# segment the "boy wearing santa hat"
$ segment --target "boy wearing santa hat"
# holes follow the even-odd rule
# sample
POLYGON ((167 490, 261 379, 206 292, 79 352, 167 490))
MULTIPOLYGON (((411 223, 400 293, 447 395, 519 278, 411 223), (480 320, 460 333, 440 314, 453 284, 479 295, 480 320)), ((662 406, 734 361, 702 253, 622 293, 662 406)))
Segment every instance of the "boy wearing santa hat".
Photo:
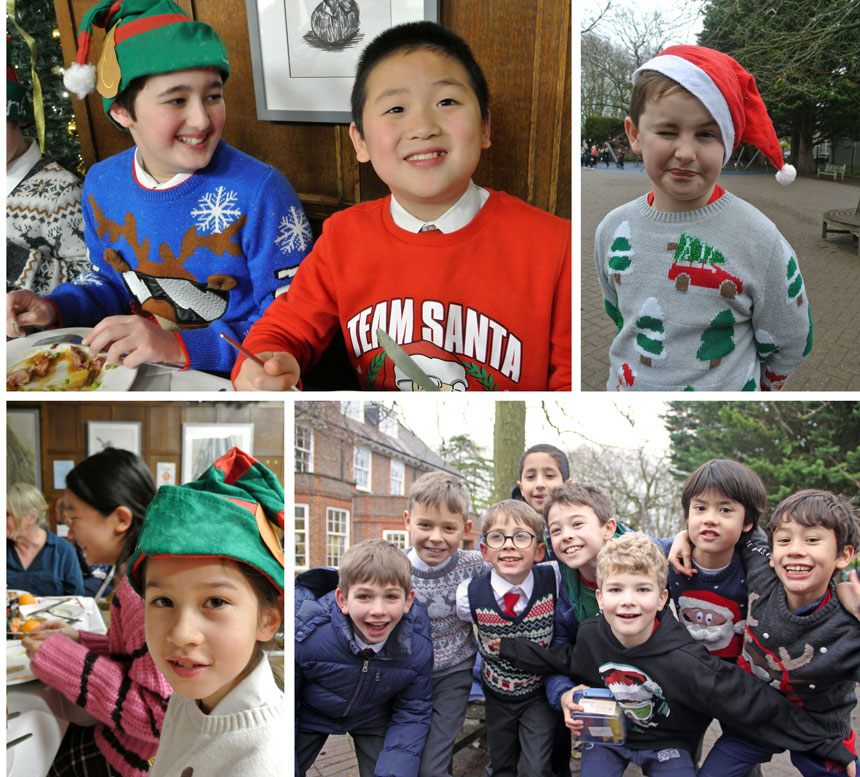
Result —
POLYGON ((755 208, 716 184, 721 170, 741 140, 756 146, 778 168, 777 181, 788 185, 795 176, 794 168, 783 163, 781 148, 752 76, 728 55, 700 46, 672 46, 637 69, 626 130, 633 152, 641 154, 654 191, 610 212, 597 227, 594 256, 606 310, 619 329, 610 348, 609 390, 617 388, 619 371, 634 364, 636 380, 623 388, 639 390, 779 390, 812 348, 812 318, 796 255, 774 224, 755 208))

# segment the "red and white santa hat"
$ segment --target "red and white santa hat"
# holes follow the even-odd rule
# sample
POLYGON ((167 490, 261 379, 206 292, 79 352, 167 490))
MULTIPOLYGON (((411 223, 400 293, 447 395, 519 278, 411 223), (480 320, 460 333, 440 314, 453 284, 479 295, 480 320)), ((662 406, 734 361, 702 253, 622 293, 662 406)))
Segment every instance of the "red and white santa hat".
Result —
POLYGON ((634 83, 644 71, 656 71, 675 81, 701 101, 717 123, 723 138, 725 150, 724 165, 741 141, 755 145, 777 168, 776 180, 786 186, 794 180, 796 173, 794 166, 784 163, 782 151, 770 118, 752 76, 733 57, 706 47, 687 45, 677 45, 669 47, 637 69, 633 75, 634 83))

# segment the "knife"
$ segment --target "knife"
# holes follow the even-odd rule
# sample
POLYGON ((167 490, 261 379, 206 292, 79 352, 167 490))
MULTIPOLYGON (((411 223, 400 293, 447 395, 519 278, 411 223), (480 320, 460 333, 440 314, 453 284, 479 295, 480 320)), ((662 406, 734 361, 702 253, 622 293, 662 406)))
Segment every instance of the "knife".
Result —
POLYGON ((440 391, 440 389, 405 351, 382 329, 378 327, 376 331, 377 339, 385 352, 399 368, 423 390, 428 391, 440 391))
POLYGON ((24 735, 6 743, 6 750, 18 744, 32 736, 33 736, 32 732, 25 734, 24 735))

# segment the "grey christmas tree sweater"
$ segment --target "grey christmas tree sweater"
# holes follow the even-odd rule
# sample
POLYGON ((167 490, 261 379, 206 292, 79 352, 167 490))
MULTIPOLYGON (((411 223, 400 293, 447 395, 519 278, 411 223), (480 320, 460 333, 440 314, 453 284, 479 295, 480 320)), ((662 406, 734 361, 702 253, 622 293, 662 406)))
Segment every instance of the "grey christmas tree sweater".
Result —
POLYGON ((673 213, 654 210, 643 196, 610 212, 596 229, 595 262, 606 310, 619 330, 611 345, 608 390, 694 390, 698 391, 780 389, 812 348, 812 320, 806 292, 793 250, 770 220, 748 203, 726 191, 717 201, 692 212, 673 213))
POLYGON ((483 559, 480 551, 456 550, 446 561, 428 572, 412 567, 412 580, 416 600, 424 606, 430 616, 434 656, 433 677, 438 678, 463 669, 471 669, 474 663, 477 648, 471 624, 459 619, 456 613, 456 593, 460 582, 480 576, 492 568, 483 559))

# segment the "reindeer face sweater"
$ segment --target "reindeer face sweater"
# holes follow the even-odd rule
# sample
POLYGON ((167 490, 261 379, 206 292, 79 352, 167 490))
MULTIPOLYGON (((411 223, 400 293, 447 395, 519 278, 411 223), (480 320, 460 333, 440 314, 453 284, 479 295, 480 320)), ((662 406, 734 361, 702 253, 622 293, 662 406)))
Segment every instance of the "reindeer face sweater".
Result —
MULTIPOLYGON (((395 366, 379 344, 376 333, 380 327, 401 345, 443 391, 571 390, 571 288, 570 223, 533 207, 505 193, 494 191, 470 224, 450 234, 434 231, 415 234, 395 226, 390 213, 390 197, 357 205, 326 219, 321 237, 297 274, 289 295, 276 300, 243 343, 254 353, 270 350, 291 352, 304 372, 315 363, 340 326, 351 361, 363 389, 416 391, 412 381, 395 366)), ((241 364, 238 360, 233 374, 234 380, 241 364)))
POLYGON ((596 229, 595 262, 606 310, 618 329, 611 346, 608 390, 727 390, 746 391, 780 389, 812 348, 812 322, 807 295, 793 250, 770 221, 754 207, 727 192, 716 201, 692 212, 671 213, 654 210, 644 196, 610 212, 596 229))
POLYGON ((153 663, 145 642, 144 621, 144 603, 124 577, 116 589, 110 610, 110 627, 107 636, 80 632, 80 643, 60 634, 52 635, 41 645, 31 660, 32 671, 40 680, 60 691, 69 699, 97 718, 95 741, 111 767, 124 777, 146 777, 149 771, 149 761, 156 753, 167 706, 173 690, 153 663))
POLYGON ((294 189, 278 171, 220 141, 209 165, 175 187, 153 191, 138 184, 134 175, 134 147, 94 166, 86 177, 83 193, 85 236, 93 270, 60 287, 47 297, 57 307, 61 326, 92 326, 108 315, 140 313, 168 329, 177 329, 188 356, 188 368, 230 372, 236 353, 218 336, 221 330, 240 342, 276 295, 285 291, 312 242, 310 227, 294 189))

